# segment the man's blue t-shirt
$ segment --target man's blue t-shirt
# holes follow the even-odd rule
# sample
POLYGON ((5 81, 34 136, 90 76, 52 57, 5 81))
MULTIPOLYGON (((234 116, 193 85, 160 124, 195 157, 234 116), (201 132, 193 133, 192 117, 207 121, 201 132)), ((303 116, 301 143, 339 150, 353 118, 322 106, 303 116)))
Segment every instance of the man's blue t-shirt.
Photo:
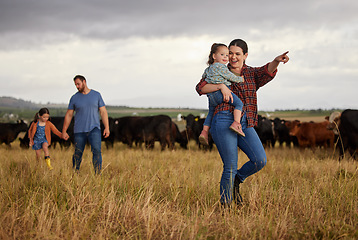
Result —
POLYGON ((92 89, 88 94, 83 94, 78 92, 71 97, 68 107, 69 110, 75 110, 74 125, 74 133, 89 132, 96 128, 100 129, 99 108, 105 106, 105 104, 102 98, 100 93, 92 89))

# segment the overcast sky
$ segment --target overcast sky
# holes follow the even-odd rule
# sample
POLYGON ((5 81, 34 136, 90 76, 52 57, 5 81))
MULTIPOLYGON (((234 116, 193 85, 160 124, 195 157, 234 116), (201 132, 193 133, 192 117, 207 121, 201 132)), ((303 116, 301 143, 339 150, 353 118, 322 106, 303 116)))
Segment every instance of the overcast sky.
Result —
POLYGON ((52 0, 1 0, 0 5, 0 96, 9 96, 39 103, 66 103, 77 90, 73 83, 73 77, 78 74, 85 75, 89 88, 99 91, 107 105, 121 105, 139 107, 180 107, 207 108, 207 98, 196 94, 195 87, 206 67, 206 60, 213 42, 227 43, 236 38, 244 39, 249 45, 249 55, 246 63, 251 66, 262 66, 284 52, 289 51, 290 62, 280 66, 276 78, 258 91, 258 110, 269 111, 277 109, 358 108, 358 1, 354 0, 249 1, 171 0, 136 1, 114 0, 52 0))

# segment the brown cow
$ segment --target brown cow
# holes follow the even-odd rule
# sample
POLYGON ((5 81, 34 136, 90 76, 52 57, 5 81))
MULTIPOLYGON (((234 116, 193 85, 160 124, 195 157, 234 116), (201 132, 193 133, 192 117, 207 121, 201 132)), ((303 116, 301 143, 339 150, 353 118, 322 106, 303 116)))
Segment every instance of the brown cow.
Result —
POLYGON ((313 122, 308 122, 298 123, 296 122, 294 126, 290 129, 290 135, 297 137, 299 145, 302 148, 306 147, 310 147, 314 150, 316 146, 322 145, 326 148, 333 148, 334 140, 334 135, 333 131, 327 129, 329 122, 325 121, 317 123, 313 122))
POLYGON ((289 130, 290 131, 297 125, 301 123, 299 120, 294 120, 292 121, 286 121, 285 124, 286 126, 289 130))

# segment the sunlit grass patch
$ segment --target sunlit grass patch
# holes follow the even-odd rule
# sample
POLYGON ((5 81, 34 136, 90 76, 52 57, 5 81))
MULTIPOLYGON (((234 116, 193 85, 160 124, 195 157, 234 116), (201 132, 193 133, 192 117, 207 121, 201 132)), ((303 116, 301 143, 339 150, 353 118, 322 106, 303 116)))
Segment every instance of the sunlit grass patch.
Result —
MULTIPOLYGON (((283 148, 267 149, 268 164, 258 173, 246 179, 241 188, 244 204, 238 208, 222 209, 219 203, 219 185, 222 169, 222 163, 217 150, 202 152, 192 142, 189 150, 179 149, 162 151, 157 147, 153 150, 145 150, 138 147, 131 149, 124 145, 116 143, 114 149, 103 149, 103 169, 100 175, 95 175, 92 164, 92 155, 88 147, 85 151, 80 171, 77 173, 72 170, 72 159, 73 149, 50 149, 54 170, 49 171, 43 159, 37 161, 33 150, 23 150, 15 145, 10 149, 0 147, 0 239, 7 239, 158 239, 273 239, 358 238, 356 223, 358 219, 358 199, 357 162, 345 159, 339 162, 334 154, 321 149, 315 151, 283 148)), ((239 167, 248 159, 243 153, 239 151, 239 167)))

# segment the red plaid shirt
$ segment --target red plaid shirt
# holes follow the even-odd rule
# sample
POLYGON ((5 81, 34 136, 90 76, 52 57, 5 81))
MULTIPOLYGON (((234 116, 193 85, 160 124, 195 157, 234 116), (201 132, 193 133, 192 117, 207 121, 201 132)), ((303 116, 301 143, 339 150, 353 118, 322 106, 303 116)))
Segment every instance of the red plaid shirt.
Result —
MULTIPOLYGON (((237 95, 242 101, 244 105, 242 114, 246 113, 248 123, 248 127, 253 127, 257 125, 258 118, 257 109, 257 95, 256 93, 259 88, 263 86, 274 78, 277 72, 277 70, 272 74, 268 72, 268 64, 261 67, 251 67, 244 64, 241 72, 241 76, 244 76, 244 83, 232 83, 230 87, 233 93, 237 95)), ((218 105, 215 109, 214 115, 220 111, 228 110, 232 112, 234 109, 234 107, 228 103, 223 103, 218 105)), ((202 91, 202 87, 208 83, 202 78, 196 86, 196 90, 199 95, 205 94, 202 91)))

